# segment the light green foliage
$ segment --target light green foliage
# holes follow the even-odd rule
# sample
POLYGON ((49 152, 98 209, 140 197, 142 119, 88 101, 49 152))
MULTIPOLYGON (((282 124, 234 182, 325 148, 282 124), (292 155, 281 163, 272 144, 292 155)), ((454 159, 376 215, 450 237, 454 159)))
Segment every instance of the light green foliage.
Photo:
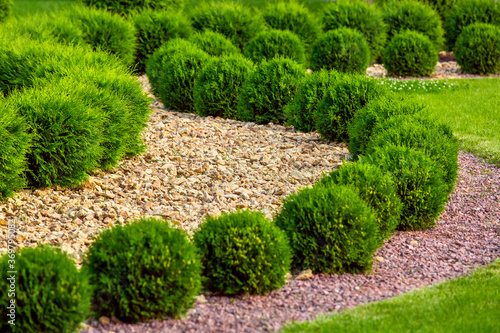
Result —
POLYGON ((204 51, 209 55, 218 57, 220 56, 234 54, 240 54, 241 50, 232 44, 232 42, 222 34, 208 30, 196 33, 190 38, 190 42, 197 46, 199 48, 204 51))
POLYGON ((196 248, 187 238, 184 232, 171 226, 165 221, 149 218, 136 221, 123 226, 118 225, 99 234, 89 249, 82 268, 89 273, 91 283, 94 288, 92 306, 97 315, 110 317, 115 316, 125 322, 136 322, 154 319, 160 320, 168 316, 178 318, 186 313, 192 306, 201 287, 201 272, 202 268, 196 248))
POLYGON ((0 287, 2 291, 0 295, 0 313, 3 319, 0 323, 0 332, 25 333, 52 332, 73 333, 90 313, 90 307, 91 289, 88 276, 77 269, 73 260, 59 249, 53 248, 47 245, 40 245, 34 248, 24 248, 17 251, 11 251, 0 258, 0 287), (13 298, 15 302, 15 325, 8 324, 7 308, 13 298), (15 296, 9 295, 10 284, 11 270, 16 271, 14 283, 15 287, 15 296), (14 270, 11 265, 15 266, 14 270))
POLYGON ((270 60, 278 56, 291 59, 300 64, 305 63, 305 49, 303 43, 297 35, 289 31, 275 30, 270 30, 259 33, 255 36, 244 49, 245 56, 257 63, 261 62, 265 60, 270 60))
POLYGON ((281 212, 276 215, 275 224, 287 234, 293 254, 292 267, 299 269, 310 269, 316 273, 326 273, 330 274, 347 272, 354 273, 369 271, 372 266, 372 257, 377 247, 377 226, 373 210, 359 196, 354 190, 347 186, 338 185, 334 186, 316 186, 312 188, 304 188, 297 193, 289 195, 284 201, 281 212))
POLYGON ((82 0, 82 2, 88 6, 97 8, 124 15, 132 13, 136 11, 141 11, 151 9, 158 11, 178 11, 184 8, 185 0, 82 0))
POLYGON ((281 288, 285 283, 285 274, 290 271, 291 254, 286 235, 266 218, 262 213, 245 210, 230 214, 224 214, 216 218, 208 216, 194 236, 194 242, 202 256, 204 283, 205 288, 212 291, 220 291, 226 294, 266 294, 272 290, 281 288))

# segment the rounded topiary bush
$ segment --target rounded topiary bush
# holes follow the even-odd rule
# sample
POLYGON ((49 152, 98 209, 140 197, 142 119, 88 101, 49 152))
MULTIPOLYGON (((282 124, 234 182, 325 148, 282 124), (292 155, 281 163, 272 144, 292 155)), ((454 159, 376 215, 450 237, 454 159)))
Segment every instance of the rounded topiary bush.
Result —
POLYGON ((123 226, 118 225, 99 234, 90 247, 83 263, 83 269, 89 272, 91 285, 94 289, 92 304, 93 309, 99 316, 115 316, 123 321, 130 322, 146 321, 152 319, 161 320, 168 316, 177 318, 185 314, 192 306, 201 287, 201 265, 197 251, 184 232, 171 226, 165 221, 149 218, 136 221, 123 226))
POLYGON ((270 60, 278 56, 291 59, 302 65, 305 61, 305 49, 303 44, 299 37, 290 31, 274 30, 268 30, 260 33, 255 36, 244 49, 245 56, 257 63, 266 60, 270 60))
POLYGON ((374 128, 389 118, 400 115, 413 115, 423 110, 426 106, 404 96, 397 94, 389 94, 370 102, 355 114, 351 123, 348 129, 349 141, 349 151, 353 160, 357 160, 359 155, 366 153, 366 148, 374 132, 374 128))
POLYGON ((9 15, 10 17, 13 7, 14 3, 13 0, 0 0, 0 22, 4 21, 9 15))
POLYGON ((373 210, 359 196, 351 187, 338 185, 336 186, 316 186, 312 188, 304 188, 297 193, 289 195, 284 201, 282 209, 275 219, 276 225, 286 233, 290 242, 293 256, 292 267, 299 269, 310 269, 316 273, 341 273, 345 272, 354 273, 363 272, 372 268, 372 256, 377 248, 377 226, 373 210))
POLYGON ((454 54, 461 69, 467 73, 484 75, 485 74, 496 73, 500 72, 500 28, 489 24, 481 23, 475 23, 466 27, 459 36, 454 49, 454 54))
POLYGON ((220 291, 226 294, 266 294, 272 290, 281 288, 285 283, 285 274, 290 271, 291 254, 286 235, 266 218, 262 213, 245 210, 230 214, 224 214, 216 218, 208 216, 194 236, 193 241, 201 254, 203 267, 204 287, 212 291, 220 291))
POLYGON ((404 115, 390 118, 373 127, 373 132, 378 133, 371 137, 366 149, 368 154, 372 153, 377 147, 383 147, 387 145, 396 145, 411 148, 419 149, 426 153, 436 164, 437 168, 442 171, 445 184, 450 194, 454 187, 458 171, 458 153, 460 146, 457 140, 448 126, 441 124, 437 124, 417 114, 418 115, 404 115))
POLYGON ((329 31, 320 37, 313 43, 310 60, 310 65, 312 70, 326 69, 331 70, 333 69, 341 72, 350 73, 365 73, 370 61, 370 53, 365 37, 359 32, 349 28, 341 28, 329 31))
POLYGON ((292 60, 284 58, 275 58, 271 60, 262 62, 250 76, 241 89, 238 105, 238 109, 237 118, 244 121, 252 121, 261 124, 266 124, 270 122, 277 123, 284 123, 285 119, 284 108, 294 97, 305 75, 305 71, 303 67, 292 60))
POLYGON ((204 67, 209 61, 211 57, 207 53, 195 47, 194 48, 186 49, 179 52, 175 52, 172 57, 160 64, 160 72, 157 81, 151 82, 158 98, 161 100, 165 107, 174 110, 185 112, 191 112, 195 110, 194 105, 194 100, 193 91, 196 80, 204 67))
POLYGON ((488 23, 500 27, 500 5, 493 0, 461 0, 457 2, 446 16, 444 25, 446 32, 446 42, 449 50, 453 50, 456 42, 462 31, 469 25, 476 23, 488 23))
POLYGON ((360 198, 364 200, 375 212, 378 229, 377 240, 378 238, 377 247, 383 246, 385 240, 389 238, 395 230, 399 222, 402 209, 402 204, 396 192, 392 178, 389 174, 383 172, 376 165, 356 163, 348 163, 343 165, 339 169, 335 170, 328 175, 322 178, 315 186, 329 186, 344 185, 353 187, 359 194, 360 198))
MULTIPOLYGON (((439 14, 441 18, 445 18, 447 14, 458 0, 416 0, 429 6, 433 9, 439 14)), ((378 7, 383 8, 395 1, 393 0, 374 0, 373 3, 378 7)), ((398 1, 406 1, 404 0, 395 0, 398 1)))
POLYGON ((0 258, 0 286, 3 290, 0 294, 0 303, 2 319, 0 323, 0 332, 24 333, 51 332, 74 333, 90 313, 90 307, 91 289, 88 276, 77 269, 73 260, 60 250, 46 245, 40 245, 35 248, 24 248, 17 251, 11 250, 0 258), (12 307, 11 300, 15 300, 14 316, 8 316, 13 312, 8 306, 12 307), (8 271, 16 271, 15 279, 11 279, 12 275, 8 271), (15 318, 13 326, 7 321, 15 318))
POLYGON ((200 32, 193 34, 190 40, 196 46, 210 55, 219 57, 220 56, 232 54, 237 54, 242 53, 240 49, 233 45, 231 41, 223 35, 219 33, 208 30, 200 33, 200 32))
POLYGON ((242 49, 246 46, 250 39, 258 33, 265 29, 265 24, 261 16, 248 7, 238 3, 232 2, 224 2, 206 2, 201 4, 192 10, 191 15, 191 22, 193 27, 198 31, 204 31, 208 30, 221 33, 232 41, 232 43, 242 49))
POLYGON ((0 100, 0 145, 2 152, 0 155, 0 200, 13 196, 15 191, 23 188, 26 184, 23 174, 26 170, 26 154, 30 147, 30 137, 26 132, 26 125, 23 119, 18 115, 16 110, 2 100, 0 100))
POLYGON ((341 1, 330 2, 323 10, 322 19, 324 31, 334 30, 345 27, 357 30, 363 34, 367 41, 371 56, 371 61, 381 57, 382 53, 387 41, 387 28, 383 20, 383 16, 380 10, 373 6, 369 6, 367 3, 359 1, 348 1, 345 0, 341 1))
POLYGON ((301 3, 293 1, 274 1, 268 3, 264 9, 262 15, 268 26, 274 29, 291 31, 300 37, 303 42, 307 44, 313 43, 321 33, 320 24, 313 14, 310 13, 301 3))
POLYGON ((83 3, 89 6, 109 11, 123 15, 129 14, 133 12, 146 10, 147 9, 152 9, 158 11, 162 11, 171 10, 178 11, 184 8, 185 0, 153 0, 155 1, 147 0, 82 0, 83 3))
POLYGON ((385 89, 382 85, 378 84, 376 79, 370 78, 363 75, 347 75, 340 78, 336 84, 326 90, 324 97, 317 108, 314 114, 315 126, 316 129, 324 139, 331 141, 341 141, 348 142, 348 127, 356 113, 364 107, 368 103, 385 93, 385 89))
POLYGON ((83 40, 95 50, 102 50, 118 56, 125 64, 130 65, 133 63, 136 43, 136 31, 134 25, 130 22, 119 16, 111 13, 100 10, 75 6, 70 9, 60 13, 59 15, 65 16, 71 20, 83 33, 83 40))
POLYGON ((403 210, 401 216, 400 222, 397 229, 410 231, 429 228, 434 226, 437 218, 441 213, 447 200, 448 194, 444 180, 444 173, 428 155, 423 151, 411 148, 391 145, 377 148, 363 159, 363 163, 368 163, 378 165, 382 171, 387 172, 391 174, 399 197, 403 205, 403 210))
POLYGON ((432 43, 437 54, 442 48, 444 43, 444 32, 439 15, 430 6, 420 2, 409 0, 411 1, 391 2, 391 5, 384 8, 384 20, 388 28, 388 40, 392 40, 395 36, 408 30, 418 32, 428 37, 432 43))
POLYGON ((429 76, 434 70, 439 58, 435 49, 428 37, 418 32, 412 31, 407 31, 395 36, 390 42, 384 52, 384 65, 389 75, 395 76, 416 77, 429 76))
POLYGON ((164 43, 174 38, 189 38, 191 31, 190 21, 185 16, 180 13, 165 11, 160 11, 146 10, 131 16, 136 29, 137 42, 137 46, 135 55, 136 69, 139 73, 144 73, 147 60, 151 54, 164 43))
POLYGON ((310 132, 315 130, 315 124, 314 115, 328 88, 334 85, 341 75, 335 71, 320 70, 306 76, 299 88, 295 97, 285 108, 285 113, 286 123, 293 126, 295 130, 306 132, 310 132))
POLYGON ((210 116, 228 118, 234 119, 236 117, 238 100, 241 88, 244 83, 255 69, 253 63, 241 55, 229 55, 213 59, 202 69, 194 86, 194 103, 195 109, 200 116, 210 116))

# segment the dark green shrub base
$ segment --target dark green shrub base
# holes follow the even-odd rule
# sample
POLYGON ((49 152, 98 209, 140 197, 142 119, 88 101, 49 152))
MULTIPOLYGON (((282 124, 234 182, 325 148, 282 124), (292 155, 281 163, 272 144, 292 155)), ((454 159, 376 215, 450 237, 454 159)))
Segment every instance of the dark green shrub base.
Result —
POLYGON ((237 47, 233 45, 231 41, 223 35, 219 33, 207 30, 201 33, 197 33, 193 35, 190 39, 190 41, 199 48, 204 51, 209 55, 218 57, 220 56, 234 54, 240 54, 241 50, 237 47))
POLYGON ((275 289, 281 288, 285 283, 285 274, 290 271, 291 255, 286 235, 259 212, 241 211, 236 213, 222 215, 216 218, 208 216, 194 236, 194 243, 202 255, 204 286, 209 290, 222 292, 226 294, 244 293, 249 294, 265 294, 275 289))
POLYGON ((138 220, 123 227, 119 225, 103 231, 93 243, 90 248, 84 261, 83 269, 88 271, 91 283, 94 287, 93 308, 98 315, 113 316, 127 322, 146 321, 152 319, 161 320, 168 316, 177 318, 186 313, 188 309, 192 307, 196 296, 201 288, 201 266, 195 246, 189 242, 185 234, 180 230, 174 228, 164 221, 152 218, 138 220))
POLYGON ((305 50, 303 43, 297 35, 289 31, 273 30, 265 31, 258 34, 251 40, 244 50, 245 56, 257 63, 266 60, 270 60, 278 56, 291 59, 302 65, 305 61, 305 50))
POLYGON ((276 225, 287 233, 293 255, 292 267, 299 269, 310 269, 316 273, 357 273, 370 270, 372 265, 372 257, 377 247, 377 226, 374 212, 359 196, 356 192, 349 187, 338 185, 336 186, 317 186, 300 190, 297 194, 290 195, 284 200, 282 209, 275 219, 276 225))

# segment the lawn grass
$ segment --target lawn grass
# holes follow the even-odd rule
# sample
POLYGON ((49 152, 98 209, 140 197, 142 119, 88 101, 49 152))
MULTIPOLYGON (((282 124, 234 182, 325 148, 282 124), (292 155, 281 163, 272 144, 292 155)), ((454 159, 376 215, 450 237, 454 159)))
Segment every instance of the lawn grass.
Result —
POLYGON ((487 267, 478 269, 470 275, 447 281, 437 285, 416 290, 394 298, 363 305, 355 308, 346 310, 339 314, 321 317, 314 321, 285 326, 281 333, 306 332, 453 332, 462 332, 466 333, 477 332, 500 332, 500 258, 487 267))

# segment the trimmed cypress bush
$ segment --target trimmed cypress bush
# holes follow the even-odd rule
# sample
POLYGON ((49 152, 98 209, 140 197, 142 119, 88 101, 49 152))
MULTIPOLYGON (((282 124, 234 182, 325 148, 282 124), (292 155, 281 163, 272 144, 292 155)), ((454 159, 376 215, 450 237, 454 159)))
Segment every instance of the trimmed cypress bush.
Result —
POLYGON ((23 248, 15 252, 11 250, 0 258, 0 287, 2 291, 0 295, 0 304, 2 319, 0 323, 0 332, 26 333, 49 332, 74 333, 90 313, 90 307, 91 289, 88 276, 77 269, 74 261, 59 249, 44 245, 40 245, 35 248, 23 248), (15 260, 15 280, 10 280, 11 265, 15 260), (14 318, 10 317, 11 298, 15 300, 14 318), (9 324, 8 320, 15 318, 15 325, 9 324), (9 289, 15 289, 15 296, 11 295, 9 289))
POLYGON ((156 0, 152 1, 148 0, 82 0, 82 2, 88 6, 106 10, 123 15, 129 14, 136 11, 142 11, 147 9, 151 9, 159 11, 166 10, 172 10, 177 11, 183 9, 185 4, 185 0, 156 0))
POLYGON ((6 103, 3 99, 0 102, 0 145, 1 149, 0 160, 0 200, 12 197, 15 191, 23 188, 26 184, 23 174, 26 170, 26 154, 30 147, 30 142, 31 138, 26 132, 26 125, 23 119, 17 114, 16 110, 6 103))
POLYGON ((185 16, 180 13, 165 11, 158 11, 149 9, 138 13, 132 16, 132 20, 136 28, 137 44, 135 55, 136 70, 140 73, 145 73, 146 62, 151 54, 164 43, 174 38, 188 38, 191 33, 191 28, 189 20, 185 16))
POLYGON ((13 4, 13 0, 0 0, 0 22, 4 21, 7 17, 11 15, 14 3, 13 4))
POLYGON ((439 14, 428 5, 416 1, 408 0, 410 1, 391 2, 391 5, 384 8, 384 20, 388 28, 388 40, 392 40, 395 36, 408 30, 415 31, 420 33, 428 37, 434 46, 436 53, 440 51, 444 44, 444 32, 439 14))
POLYGON ((275 219, 275 224, 287 234, 293 254, 292 268, 309 269, 316 273, 358 273, 370 270, 372 265, 372 257, 377 248, 377 226, 373 210, 359 196, 352 188, 346 186, 339 185, 335 186, 316 186, 312 188, 304 188, 297 193, 289 195, 284 201, 282 209, 275 219))
POLYGON ((265 29, 265 24, 260 14, 251 10, 251 9, 236 2, 225 1, 217 2, 208 2, 202 3, 192 10, 191 15, 191 23, 195 30, 200 31, 204 31, 208 30, 221 33, 232 41, 232 43, 242 49, 248 44, 249 40, 258 33, 265 29))
POLYGON ((200 116, 210 116, 228 118, 234 119, 236 117, 238 100, 241 88, 244 83, 255 69, 253 63, 241 55, 229 55, 213 59, 202 69, 194 86, 194 105, 195 109, 200 116))
MULTIPOLYGON (((435 10, 440 16, 443 20, 447 15, 448 13, 457 1, 458 0, 416 0, 429 6, 435 10)), ((381 7, 382 8, 386 6, 390 3, 394 2, 394 1, 384 0, 374 0, 373 2, 377 7, 381 7)), ((400 1, 401 0, 396 0, 396 1, 400 1)))
POLYGON ((488 23, 500 27, 500 5, 493 0, 461 0, 457 2, 446 16, 444 25, 446 33, 446 42, 449 50, 453 50, 456 42, 463 29, 467 27, 468 25, 476 23, 488 23))
POLYGON ((274 225, 262 213, 245 210, 230 214, 224 214, 216 218, 208 216, 194 236, 193 241, 201 254, 203 267, 204 287, 212 291, 220 291, 226 294, 266 294, 272 290, 281 288, 285 283, 285 274, 290 271, 291 253, 285 233, 274 225))
POLYGON ((416 77, 429 76, 434 70, 439 59, 436 50, 428 37, 418 32, 409 30, 395 36, 390 42, 384 52, 384 66, 387 70, 388 74, 393 76, 416 77))
POLYGON ((300 64, 305 63, 305 49, 302 42, 299 37, 290 31, 274 30, 270 30, 268 31, 264 31, 256 35, 245 48, 244 51, 245 56, 257 63, 261 62, 265 60, 270 60, 278 56, 291 59, 300 64))
POLYGON ((359 155, 366 153, 366 148, 372 137, 374 130, 379 124, 392 117, 400 115, 412 115, 417 113, 425 108, 424 104, 418 103, 413 100, 399 94, 394 93, 379 98, 370 102, 355 114, 351 123, 348 129, 349 141, 349 151, 353 160, 357 160, 359 155))
POLYGON ((275 58, 271 60, 262 62, 250 76, 243 86, 239 97, 237 118, 244 121, 252 121, 261 124, 266 124, 270 122, 282 124, 285 120, 284 108, 294 97, 300 86, 301 82, 306 74, 304 68, 292 60, 284 58, 275 58))
POLYGON ((444 173, 428 155, 423 151, 411 148, 391 145, 386 145, 382 147, 378 147, 370 154, 364 157, 363 163, 375 164, 379 166, 383 172, 387 172, 391 174, 403 206, 400 222, 397 229, 408 231, 426 229, 434 226, 437 218, 441 213, 447 200, 448 193, 444 179, 444 173))
POLYGON ((136 322, 154 319, 161 320, 168 316, 178 318, 186 313, 192 306, 201 287, 201 272, 202 268, 196 248, 187 238, 184 232, 169 225, 165 221, 149 218, 136 221, 123 226, 117 225, 100 233, 90 247, 84 260, 83 267, 89 274, 91 284, 94 288, 92 308, 98 315, 115 316, 125 322, 136 322))
POLYGON ((284 108, 286 123, 293 126, 295 130, 303 132, 311 132, 315 130, 315 124, 314 115, 328 88, 334 85, 341 75, 334 71, 320 70, 306 76, 299 88, 295 98, 284 108))
POLYGON ((199 48, 204 51, 209 55, 218 57, 220 56, 234 54, 240 54, 241 50, 232 44, 230 40, 223 35, 219 33, 207 30, 201 33, 200 32, 196 33, 190 38, 190 42, 197 46, 199 48))
POLYGON ((437 168, 442 171, 448 194, 452 192, 457 178, 458 168, 458 153, 460 146, 449 127, 443 124, 437 124, 417 114, 418 115, 404 115, 390 118, 380 123, 373 128, 375 134, 371 138, 366 149, 368 154, 372 153, 378 147, 383 147, 387 145, 394 145, 423 150, 436 164, 437 168))
POLYGON ((370 52, 366 40, 362 34, 356 30, 348 28, 341 28, 329 31, 320 37, 313 43, 310 61, 311 70, 317 70, 321 69, 334 70, 347 73, 365 73, 370 61, 370 52))
POLYGON ((392 178, 389 174, 383 172, 376 165, 356 163, 348 163, 342 165, 339 169, 335 170, 328 175, 323 177, 315 186, 331 186, 342 185, 351 186, 359 195, 375 212, 378 229, 377 241, 377 246, 380 247, 384 245, 384 241, 390 237, 398 225, 402 209, 402 204, 396 192, 392 178))
POLYGON ((348 142, 348 128, 355 114, 370 102, 385 93, 385 88, 377 83, 376 79, 370 78, 363 75, 347 75, 339 79, 337 83, 326 90, 324 97, 317 108, 316 112, 314 113, 315 127, 323 138, 330 141, 341 141, 348 142))
POLYGON ((461 68, 467 73, 483 75, 500 72, 500 28, 492 25, 483 23, 475 23, 466 27, 459 36, 455 46, 454 51, 457 61, 461 68))
POLYGON ((369 6, 367 3, 359 1, 349 1, 344 0, 340 1, 331 2, 324 7, 322 16, 323 28, 326 31, 333 30, 345 27, 357 30, 363 34, 368 44, 371 56, 371 60, 375 60, 381 56, 387 41, 387 28, 383 20, 383 16, 380 10, 373 6, 369 6))
POLYGON ((313 14, 310 13, 307 8, 300 3, 295 1, 275 1, 273 2, 268 2, 262 13, 262 15, 268 26, 274 29, 291 31, 300 37, 303 42, 311 45, 321 33, 320 24, 313 14))

